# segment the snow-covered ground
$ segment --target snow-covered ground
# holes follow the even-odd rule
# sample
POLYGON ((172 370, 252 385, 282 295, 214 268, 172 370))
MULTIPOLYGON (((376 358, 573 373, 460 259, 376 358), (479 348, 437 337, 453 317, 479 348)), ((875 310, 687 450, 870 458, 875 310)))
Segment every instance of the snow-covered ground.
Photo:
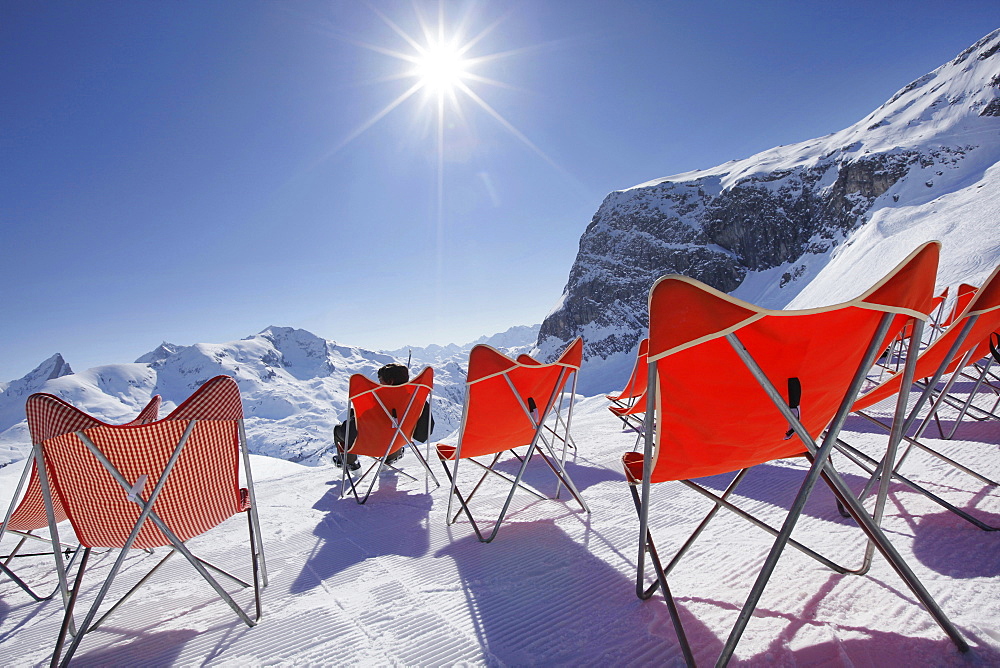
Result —
MULTIPOLYGON (((680 665, 682 660, 663 598, 641 601, 633 594, 638 526, 618 461, 635 440, 605 408, 607 400, 596 396, 577 403, 573 432, 579 451, 568 469, 593 510, 588 516, 571 501, 539 501, 520 493, 494 543, 479 544, 467 522, 446 526, 447 492, 388 472, 365 507, 339 497, 338 472, 328 465, 309 467, 263 456, 253 458, 270 582, 263 594, 264 617, 256 628, 246 628, 183 560, 173 559, 101 629, 85 637, 73 664, 81 666, 132 665, 680 665)), ((736 652, 736 662, 753 665, 936 666, 1000 665, 1000 534, 981 531, 899 485, 893 487, 883 525, 892 541, 973 648, 962 656, 880 556, 867 576, 837 575, 791 549, 786 551, 736 652)), ((699 664, 713 662, 765 556, 770 537, 729 513, 722 513, 671 575, 671 585, 699 664)), ((34 603, 8 580, 0 582, 0 666, 40 665, 48 661, 61 618, 59 602, 34 603)), ((813 495, 793 536, 843 563, 857 564, 864 544, 859 529, 838 514, 831 495, 824 487, 813 495)), ((914 454, 904 471, 992 524, 1000 526, 1000 492, 926 456, 914 454)), ((709 509, 708 502, 674 482, 653 487, 652 528, 662 555, 671 552, 709 509)), ((778 462, 758 467, 739 488, 738 503, 778 523, 802 479, 800 462, 778 462)), ((955 441, 927 441, 994 478, 1000 478, 1000 421, 962 425, 955 441)), ((189 543, 195 552, 240 574, 249 574, 245 519, 236 517, 189 543)), ((875 453, 885 443, 883 436, 852 418, 846 440, 875 453)), ((83 601, 91 600, 113 557, 99 554, 82 590, 83 601)), ((121 584, 132 582, 157 558, 138 551, 129 557, 121 584)), ((550 492, 555 486, 541 462, 531 462, 529 481, 550 492)), ((43 564, 19 564, 22 574, 55 583, 43 564)), ((18 466, 0 469, 0 494, 11 494, 18 466)), ((861 473, 840 459, 838 466, 854 489, 862 485, 861 473)), ((476 496, 480 503, 499 503, 499 490, 484 487, 476 496)), ((710 489, 722 489, 729 475, 705 480, 710 489)), ((415 475, 420 469, 411 454, 401 463, 415 475)), ((248 605, 252 596, 242 589, 236 599, 248 605)))

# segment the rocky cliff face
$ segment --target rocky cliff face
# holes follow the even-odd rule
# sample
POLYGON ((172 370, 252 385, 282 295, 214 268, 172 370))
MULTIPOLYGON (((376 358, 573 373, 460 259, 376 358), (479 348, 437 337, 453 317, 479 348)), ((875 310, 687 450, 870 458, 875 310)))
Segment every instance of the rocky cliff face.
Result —
POLYGON ((653 281, 666 274, 682 274, 772 308, 780 308, 794 298, 822 262, 868 220, 874 211, 886 207, 902 208, 968 186, 1000 158, 1000 30, 974 44, 954 60, 903 88, 880 108, 846 130, 822 138, 776 149, 711 169, 661 179, 608 195, 581 237, 579 251, 560 301, 541 325, 538 342, 541 354, 550 354, 577 335, 585 336, 587 358, 604 358, 633 351, 646 326, 646 298, 653 281), (769 286, 765 293, 747 287, 754 276, 766 276, 769 286))

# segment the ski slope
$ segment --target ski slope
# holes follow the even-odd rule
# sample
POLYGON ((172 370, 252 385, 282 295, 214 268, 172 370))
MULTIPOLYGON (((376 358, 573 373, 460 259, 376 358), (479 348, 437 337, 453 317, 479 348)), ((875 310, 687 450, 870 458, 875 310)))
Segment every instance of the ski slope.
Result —
MULTIPOLYGON (((606 409, 607 401, 599 396, 578 401, 572 430, 579 449, 568 468, 593 511, 588 515, 571 501, 540 501, 520 492, 495 542, 481 545, 465 520, 446 526, 447 490, 387 472, 366 506, 339 497, 339 471, 328 465, 306 466, 263 456, 252 457, 271 584, 263 592, 264 617, 256 628, 246 628, 182 559, 173 559, 100 630, 86 636, 73 662, 76 666, 441 665, 496 666, 549 665, 683 665, 663 597, 641 601, 633 594, 638 527, 619 461, 636 441, 606 409)), ((880 556, 867 576, 838 575, 794 551, 787 549, 737 650, 735 664, 781 666, 987 666, 1000 664, 1000 534, 983 532, 900 486, 893 486, 883 525, 892 541, 973 648, 962 656, 880 556)), ((669 579, 699 664, 713 663, 771 543, 769 536, 729 513, 721 514, 669 579)), ((60 621, 59 602, 34 603, 7 580, 0 582, 0 666, 35 666, 48 662, 60 621)), ((864 544, 859 529, 838 514, 831 494, 823 487, 811 499, 793 537, 846 564, 857 564, 864 544)), ((1000 526, 1000 492, 926 456, 914 454, 904 471, 990 523, 1000 526)), ((662 555, 673 551, 709 508, 708 502, 674 482, 653 488, 652 529, 662 555)), ((737 503, 777 524, 796 490, 805 468, 798 462, 778 462, 758 467, 738 490, 737 503)), ((1000 422, 964 424, 953 441, 927 440, 995 479, 1000 477, 1000 422)), ((245 519, 236 517, 188 544, 196 553, 239 574, 249 574, 245 519)), ((854 418, 844 439, 874 454, 886 439, 854 418)), ((114 556, 99 554, 81 592, 89 602, 114 556)), ((121 582, 132 582, 157 558, 139 551, 129 556, 121 582)), ((540 462, 530 463, 528 480, 542 490, 554 491, 554 479, 540 462)), ((499 508, 502 490, 484 487, 477 496, 484 512, 499 508)), ((864 483, 859 471, 840 459, 837 465, 855 491, 864 483)), ((25 576, 56 582, 43 563, 21 566, 25 576)), ((19 467, 0 469, 0 490, 9 495, 19 467)), ((730 476, 706 479, 708 487, 721 491, 730 476)), ((418 475, 419 465, 408 454, 403 469, 418 475)), ((250 606, 250 591, 238 589, 237 600, 250 606)))

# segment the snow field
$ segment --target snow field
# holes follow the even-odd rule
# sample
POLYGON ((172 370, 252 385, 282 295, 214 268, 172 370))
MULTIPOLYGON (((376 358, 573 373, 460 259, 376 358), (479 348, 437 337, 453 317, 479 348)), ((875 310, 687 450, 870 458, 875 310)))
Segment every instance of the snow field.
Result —
MULTIPOLYGON (((638 523, 618 462, 635 441, 606 410, 603 396, 577 402, 572 433, 580 449, 568 469, 593 511, 588 516, 570 499, 540 501, 519 492, 494 543, 480 544, 465 519, 446 527, 447 490, 384 473, 366 506, 339 497, 339 471, 328 465, 309 467, 266 457, 252 457, 270 581, 263 593, 264 616, 257 628, 247 629, 182 559, 174 558, 101 629, 86 636, 73 662, 78 666, 117 665, 683 665, 663 597, 641 602, 634 594, 638 523)), ((883 524, 891 540, 974 649, 963 657, 878 554, 868 576, 839 575, 792 549, 787 548, 738 648, 734 664, 792 666, 823 665, 996 665, 1000 658, 1000 536, 975 528, 900 485, 893 485, 883 524)), ((732 514, 722 512, 671 574, 670 583, 699 665, 714 663, 770 545, 771 537, 732 514)), ((61 617, 58 601, 35 604, 9 581, 0 581, 0 665, 25 666, 47 663, 61 617)), ((843 564, 857 565, 864 547, 860 529, 838 515, 831 492, 817 488, 792 536, 843 564)), ((914 453, 904 471, 990 523, 1000 524, 1000 493, 925 455, 914 453)), ((712 504, 676 482, 653 487, 651 525, 661 556, 667 560, 712 504)), ((756 467, 737 491, 737 504, 779 524, 805 470, 802 462, 784 461, 756 467)), ((195 553, 244 577, 249 575, 246 519, 235 517, 188 544, 195 553)), ((995 422, 963 425, 956 441, 926 440, 996 479, 1000 429, 995 422)), ((874 454, 886 440, 860 419, 850 418, 846 440, 874 454)), ((122 591, 153 563, 155 556, 132 553, 115 589, 122 591)), ((114 557, 106 553, 95 558, 81 595, 88 603, 114 557)), ((498 512, 504 490, 491 484, 475 494, 481 513, 498 512)), ((527 479, 545 493, 554 490, 554 479, 541 462, 532 462, 527 479)), ((864 484, 859 470, 838 457, 837 466, 854 490, 864 484)), ((46 563, 20 566, 22 575, 55 583, 46 563)), ((0 469, 0 488, 8 495, 18 471, 0 469)), ((702 480, 710 489, 723 490, 731 475, 702 480)), ((403 469, 417 476, 421 469, 410 453, 402 461, 403 469)), ((251 606, 251 591, 236 590, 237 601, 251 606)), ((462 483, 472 480, 472 468, 460 469, 462 483)), ((435 474, 445 481, 439 462, 433 461, 435 474)))

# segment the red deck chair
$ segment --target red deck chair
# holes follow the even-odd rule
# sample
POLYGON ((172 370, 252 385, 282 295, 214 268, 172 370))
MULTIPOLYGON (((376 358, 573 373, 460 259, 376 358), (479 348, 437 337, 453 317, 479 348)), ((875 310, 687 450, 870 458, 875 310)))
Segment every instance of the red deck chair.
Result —
MULTIPOLYGON (((57 559, 70 555, 70 565, 78 552, 78 547, 62 545, 56 550, 52 537, 44 538, 33 533, 49 526, 39 478, 34 457, 28 457, 25 462, 24 468, 10 505, 0 527, 0 541, 7 532, 21 538, 8 555, 1 556, 0 573, 9 577, 36 601, 47 600, 59 590, 58 585, 48 596, 42 596, 33 591, 11 568, 11 559, 28 555, 18 554, 28 539, 32 539, 43 542, 53 547, 53 552, 30 556, 52 556, 57 559)), ((62 433, 69 433, 105 423, 79 410, 56 396, 48 394, 34 394, 26 402, 27 423, 33 444, 62 433)), ((143 424, 157 420, 162 397, 155 395, 130 424, 143 424)), ((57 524, 67 519, 63 506, 56 501, 53 508, 57 524)))
MULTIPOLYGON (((1000 345, 1000 326, 990 336, 990 340, 981 342, 977 348, 969 354, 969 362, 959 370, 960 375, 974 383, 974 389, 968 393, 964 402, 954 397, 950 391, 944 393, 938 401, 938 405, 946 404, 958 411, 958 417, 954 420, 951 430, 946 435, 938 417, 938 409, 931 412, 942 438, 951 439, 964 419, 968 418, 978 421, 1000 418, 996 410, 1000 407, 1000 377, 991 368, 994 363, 1000 364, 1000 350, 995 346, 1000 345), (981 389, 984 393, 991 393, 995 398, 989 409, 972 404, 981 389), (992 349, 990 345, 994 336, 998 339, 992 349)), ((967 284, 961 284, 955 309, 964 302, 965 311, 980 288, 967 284)), ((951 376, 949 382, 952 387, 959 376, 951 376)), ((953 320, 960 317, 953 313, 953 320)), ((980 329, 985 329, 981 324, 980 329)))
MULTIPOLYGON (((906 389, 905 395, 912 385, 922 393, 909 411, 898 430, 909 446, 892 466, 893 477, 968 521, 985 530, 996 530, 1000 528, 986 524, 898 473, 903 461, 914 448, 927 452, 992 486, 998 483, 927 446, 919 440, 942 406, 951 399, 951 389, 964 368, 986 356, 989 360, 975 378, 976 383, 965 402, 960 404, 954 428, 972 407, 971 403, 985 379, 993 360, 990 348, 991 339, 1000 328, 1000 265, 966 304, 964 310, 950 319, 950 323, 943 333, 916 358, 912 376, 907 377, 901 372, 890 376, 858 398, 851 410, 888 431, 893 427, 864 411, 871 406, 906 389), (932 398, 934 399, 922 422, 911 437, 906 436, 932 398), (946 378, 943 387, 937 387, 946 378)), ((860 495, 864 497, 881 475, 885 464, 874 460, 856 448, 841 442, 841 451, 873 476, 860 495)))
POLYGON ((968 305, 974 297, 979 288, 973 284, 961 283, 957 289, 954 304, 946 317, 939 324, 940 329, 943 330, 953 324, 968 305))
MULTIPOLYGON (((102 425, 44 439, 35 450, 44 461, 43 488, 49 487, 52 501, 46 503, 51 532, 56 533, 53 508, 56 500, 62 505, 84 550, 53 655, 52 665, 67 665, 85 634, 96 629, 167 559, 162 560, 95 622, 99 610, 130 549, 149 549, 165 546, 182 555, 249 627, 260 619, 260 588, 267 583, 256 513, 252 513, 253 485, 242 425, 243 410, 235 380, 222 375, 208 381, 167 418, 150 424, 121 426, 102 425), (207 531, 238 512, 247 512, 250 534, 253 586, 210 565, 192 554, 184 542, 207 531), (118 549, 118 555, 69 647, 61 654, 90 554, 93 548, 118 549), (254 586, 255 618, 250 617, 210 573, 209 568, 245 587, 254 586), (242 462, 247 488, 240 489, 239 476, 242 462)), ((59 579, 65 587, 65 572, 59 579)))
MULTIPOLYGON (((356 482, 349 470, 347 457, 342 457, 342 496, 346 495, 348 485, 358 504, 365 504, 384 466, 388 466, 412 479, 416 478, 386 463, 388 456, 405 447, 411 451, 437 486, 438 482, 416 444, 412 436, 425 404, 430 400, 433 387, 433 368, 427 367, 412 380, 402 385, 381 385, 360 374, 353 374, 349 381, 349 394, 348 415, 353 411, 357 433, 354 443, 347 449, 351 454, 368 456, 376 459, 356 482), (371 474, 371 482, 363 496, 359 496, 358 487, 371 474)), ((347 421, 347 429, 351 429, 351 422, 347 421)), ((350 443, 350 433, 344 439, 350 443)))
MULTIPOLYGON (((864 564, 853 573, 866 572, 873 543, 961 650, 969 647, 879 528, 882 506, 877 506, 873 517, 860 504, 828 461, 837 436, 872 364, 909 318, 924 319, 931 299, 940 246, 937 242, 920 247, 869 291, 854 300, 837 305, 801 311, 772 311, 738 300, 684 276, 662 277, 651 289, 649 300, 650 331, 648 409, 644 452, 624 454, 623 465, 640 521, 636 594, 646 599, 661 587, 687 662, 694 660, 667 584, 667 574, 720 508, 736 509, 727 499, 749 467, 777 459, 805 454, 812 465, 780 529, 769 529, 776 538, 718 659, 718 666, 727 664, 786 545, 792 545, 841 573, 851 572, 794 543, 789 537, 817 481, 822 475, 869 538, 864 564), (711 498, 715 506, 666 569, 660 562, 649 530, 651 485, 667 481, 679 481, 711 498), (690 478, 740 471, 721 497, 693 483, 690 478), (657 579, 648 589, 644 586, 645 560, 648 553, 657 579), (819 444, 816 440, 825 429, 829 435, 819 444)), ((880 486, 879 502, 884 504, 887 485, 880 486)))
POLYGON ((929 336, 932 341, 952 324, 969 303, 977 290, 977 286, 966 283, 962 283, 957 287, 954 300, 949 304, 948 299, 949 290, 947 286, 935 299, 934 305, 937 311, 932 311, 932 316, 929 322, 929 336))
POLYGON ((931 316, 928 324, 932 331, 940 327, 944 316, 944 307, 949 294, 949 289, 947 286, 933 299, 931 306, 931 316))
POLYGON ((647 359, 649 342, 648 337, 641 340, 638 348, 636 361, 631 375, 624 389, 619 393, 612 395, 605 395, 613 404, 608 408, 615 416, 622 420, 625 429, 633 429, 641 436, 643 417, 646 409, 645 396, 647 386, 648 372, 647 359))
MULTIPOLYGON (((563 443, 562 461, 565 465, 567 448, 572 448, 575 454, 578 450, 571 433, 570 426, 572 419, 573 402, 576 392, 577 372, 571 372, 570 379, 565 385, 569 386, 568 392, 561 392, 555 407, 551 413, 551 420, 546 423, 546 431, 553 438, 563 443)), ((540 366, 541 362, 526 354, 522 354, 516 358, 519 364, 540 366)), ((581 346, 581 358, 582 356, 582 344, 581 346)))
POLYGON ((618 405, 630 404, 637 398, 645 394, 647 385, 647 366, 646 359, 648 355, 649 340, 647 336, 640 341, 637 351, 637 358, 631 374, 624 388, 618 393, 606 395, 607 399, 618 405))
MULTIPOLYGON (((447 517, 450 524, 458 517, 452 515, 452 499, 457 498, 464 513, 470 521, 480 541, 489 542, 495 537, 517 490, 522 489, 541 499, 548 498, 524 484, 522 477, 534 454, 538 453, 558 479, 557 493, 564 484, 585 511, 590 512, 553 447, 555 440, 547 430, 546 421, 556 407, 571 376, 578 372, 582 359, 582 339, 576 338, 552 364, 541 364, 534 360, 518 362, 485 345, 478 345, 471 350, 466 387, 466 396, 458 446, 438 444, 437 451, 451 484, 447 517), (473 496, 491 474, 511 485, 506 499, 489 535, 484 536, 469 507, 473 496), (458 487, 459 462, 466 459, 486 472, 465 496, 458 487), (521 462, 516 476, 511 478, 495 468, 502 454, 511 450, 521 462), (476 460, 480 457, 492 458, 488 465, 476 460), (516 448, 527 447, 523 455, 517 455, 516 448), (454 461, 452 470, 447 464, 454 461)), ((563 433, 558 439, 568 442, 568 434, 563 433)))
MULTIPOLYGON (((908 343, 912 334, 912 324, 908 323, 896 337, 884 356, 880 358, 879 365, 882 372, 887 371, 898 372, 905 360, 905 352, 908 348, 908 343)), ((940 333, 938 324, 944 315, 943 310, 948 294, 947 286, 941 293, 934 297, 929 306, 930 310, 928 324, 924 331, 924 336, 930 340, 920 341, 921 346, 928 344, 940 333)), ((881 382, 884 377, 884 373, 880 373, 876 382, 881 382)))

